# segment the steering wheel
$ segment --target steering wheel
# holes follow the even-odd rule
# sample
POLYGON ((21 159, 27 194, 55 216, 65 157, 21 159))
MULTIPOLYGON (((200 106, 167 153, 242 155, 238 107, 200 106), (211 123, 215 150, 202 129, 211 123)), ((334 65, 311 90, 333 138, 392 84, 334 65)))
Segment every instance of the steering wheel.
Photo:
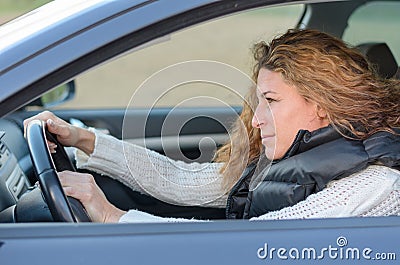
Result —
POLYGON ((65 170, 76 171, 75 167, 71 162, 63 146, 58 142, 57 138, 48 132, 45 123, 39 120, 33 120, 28 125, 26 131, 26 137, 34 169, 38 179, 43 197, 48 206, 54 221, 61 222, 91 222, 89 217, 80 201, 74 198, 66 196, 57 175, 57 171, 61 171, 65 170), (57 144, 56 153, 52 154, 50 152, 47 144, 47 140, 57 144))

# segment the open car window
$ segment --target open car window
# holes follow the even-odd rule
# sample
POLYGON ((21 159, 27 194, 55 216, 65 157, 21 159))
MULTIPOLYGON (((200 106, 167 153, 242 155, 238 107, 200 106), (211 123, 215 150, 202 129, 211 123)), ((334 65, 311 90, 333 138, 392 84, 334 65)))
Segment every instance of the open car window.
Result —
MULTIPOLYGON (((268 40, 277 34, 283 33, 289 28, 295 27, 303 12, 304 8, 302 4, 298 4, 281 7, 273 7, 263 8, 247 11, 217 19, 191 27, 161 38, 139 50, 137 49, 128 54, 78 76, 75 81, 77 92, 74 100, 60 106, 58 108, 126 108, 132 96, 145 80, 165 68, 177 64, 195 60, 210 60, 226 64, 241 71, 246 75, 250 75, 252 66, 251 50, 252 44, 260 40, 268 40)), ((163 93, 170 88, 160 83, 160 88, 148 93, 143 93, 135 107, 170 107, 175 106, 190 98, 199 98, 186 104, 193 106, 221 106, 221 100, 225 104, 237 106, 241 105, 243 96, 247 91, 249 84, 244 84, 239 91, 232 92, 218 85, 206 83, 201 84, 201 91, 195 88, 200 84, 184 84, 175 90, 163 93), (210 100, 206 97, 216 98, 218 100, 210 100), (158 94, 156 102, 154 92, 158 94)))

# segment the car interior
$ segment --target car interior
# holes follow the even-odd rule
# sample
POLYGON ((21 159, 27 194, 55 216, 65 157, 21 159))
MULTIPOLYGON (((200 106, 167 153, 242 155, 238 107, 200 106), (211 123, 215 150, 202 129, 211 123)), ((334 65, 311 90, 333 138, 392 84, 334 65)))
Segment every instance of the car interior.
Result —
MULTIPOLYGON (((240 105, 230 107, 187 107, 176 110, 172 107, 153 108, 149 113, 147 109, 140 108, 127 111, 123 109, 98 109, 90 108, 86 109, 48 108, 58 116, 77 126, 94 127, 118 138, 126 140, 136 144, 143 145, 173 159, 185 160, 191 162, 208 162, 212 160, 215 150, 229 139, 228 131, 231 124, 241 110, 240 105), (179 132, 180 142, 178 146, 172 144, 168 145, 168 140, 174 140, 167 137, 162 137, 164 120, 171 117, 172 109, 174 119, 179 123, 184 124, 179 132), (128 119, 135 121, 139 124, 144 124, 145 128, 138 126, 124 127, 123 123, 128 119), (193 115, 200 112, 202 115, 193 115)), ((0 119, 0 223, 30 222, 54 222, 54 217, 50 213, 47 205, 41 193, 33 192, 36 188, 37 176, 33 167, 32 160, 24 134, 23 120, 44 110, 43 103, 36 100, 0 119)), ((111 203, 124 210, 136 209, 160 216, 202 219, 225 219, 225 209, 220 209, 192 206, 179 206, 166 203, 153 197, 136 192, 119 182, 109 177, 85 170, 78 169, 78 171, 93 174, 97 183, 104 192, 111 203)), ((346 30, 348 22, 355 11, 372 1, 350 1, 354 3, 340 2, 326 4, 322 3, 306 4, 302 15, 298 20, 297 27, 320 28, 342 37, 346 30)), ((353 43, 369 60, 383 78, 395 78, 400 79, 400 68, 396 57, 399 52, 400 46, 393 47, 380 37, 369 41, 353 43)), ((67 90, 71 99, 80 88, 74 80, 67 82, 67 90)), ((74 165, 74 149, 66 148, 68 157, 74 165)))

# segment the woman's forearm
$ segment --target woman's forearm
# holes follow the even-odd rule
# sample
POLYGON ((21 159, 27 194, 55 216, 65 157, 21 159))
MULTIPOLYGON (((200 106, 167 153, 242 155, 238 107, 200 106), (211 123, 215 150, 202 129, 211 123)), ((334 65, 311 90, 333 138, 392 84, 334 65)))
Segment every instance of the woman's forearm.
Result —
POLYGON ((145 148, 119 140, 111 136, 98 133, 92 129, 90 132, 95 134, 95 143, 94 151, 89 154, 82 151, 76 153, 77 167, 94 171, 115 178, 134 190, 149 195, 166 202, 181 205, 195 205, 211 207, 224 207, 226 203, 226 195, 221 183, 222 179, 219 174, 220 164, 216 163, 185 163, 181 161, 174 161, 160 154, 145 148))
POLYGON ((81 150, 88 155, 92 154, 94 150, 95 140, 95 134, 92 132, 86 129, 82 128, 77 128, 79 137, 79 139, 76 144, 75 147, 81 150))

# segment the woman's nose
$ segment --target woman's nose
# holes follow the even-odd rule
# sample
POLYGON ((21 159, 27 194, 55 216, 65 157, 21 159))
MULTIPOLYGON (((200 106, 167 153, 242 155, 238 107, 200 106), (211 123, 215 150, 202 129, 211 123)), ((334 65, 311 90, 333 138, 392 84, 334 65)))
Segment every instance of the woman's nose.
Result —
POLYGON ((252 118, 252 126, 255 128, 260 128, 260 126, 264 124, 264 121, 263 116, 260 112, 260 106, 257 106, 257 107, 252 118))
POLYGON ((255 128, 259 128, 259 123, 255 113, 254 114, 252 118, 252 126, 255 128))

